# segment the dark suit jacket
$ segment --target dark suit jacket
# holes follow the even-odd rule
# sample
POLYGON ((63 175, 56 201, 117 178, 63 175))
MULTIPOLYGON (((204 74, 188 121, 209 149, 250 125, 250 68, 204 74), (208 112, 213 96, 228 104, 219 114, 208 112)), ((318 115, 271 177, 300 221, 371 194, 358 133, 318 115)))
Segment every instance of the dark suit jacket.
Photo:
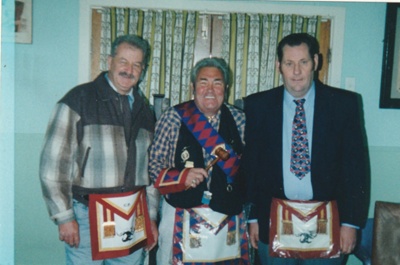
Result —
MULTIPOLYGON (((313 200, 337 200, 341 222, 363 227, 368 214, 370 186, 369 173, 369 162, 363 116, 361 97, 359 94, 341 89, 333 88, 316 81, 316 87, 311 162, 311 178, 313 190, 313 200)), ((246 145, 242 165, 248 179, 248 187, 247 200, 251 205, 250 218, 257 218, 259 225, 259 234, 261 242, 268 243, 269 217, 271 201, 272 197, 286 199, 283 186, 282 155, 283 96, 284 88, 281 86, 267 91, 261 92, 248 96, 245 100, 245 108, 246 120, 245 139, 246 145)))

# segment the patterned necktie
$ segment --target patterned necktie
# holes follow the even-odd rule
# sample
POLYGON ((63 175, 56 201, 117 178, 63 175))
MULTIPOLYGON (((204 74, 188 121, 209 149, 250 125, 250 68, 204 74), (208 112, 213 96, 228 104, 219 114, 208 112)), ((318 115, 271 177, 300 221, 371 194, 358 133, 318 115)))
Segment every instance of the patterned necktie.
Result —
POLYGON ((309 148, 307 136, 306 120, 305 113, 303 106, 305 99, 301 99, 299 100, 294 100, 297 106, 296 107, 292 130, 291 160, 290 167, 290 171, 294 173, 299 179, 302 179, 306 174, 310 172, 311 165, 310 161, 309 148))

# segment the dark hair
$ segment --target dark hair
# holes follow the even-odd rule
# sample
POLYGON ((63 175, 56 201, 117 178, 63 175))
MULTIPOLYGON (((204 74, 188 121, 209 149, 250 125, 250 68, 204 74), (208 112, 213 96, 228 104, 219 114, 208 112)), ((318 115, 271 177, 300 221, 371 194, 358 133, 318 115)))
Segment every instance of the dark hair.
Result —
POLYGON ((290 47, 297 46, 298 46, 304 43, 308 46, 309 54, 312 59, 315 55, 315 54, 319 55, 319 44, 316 38, 307 33, 294 33, 289 35, 288 35, 281 40, 278 45, 277 49, 277 53, 279 62, 282 62, 283 56, 283 49, 285 45, 292 46, 290 47))
POLYGON ((120 44, 125 43, 136 48, 140 49, 143 53, 143 69, 142 74, 140 80, 143 78, 146 72, 150 58, 150 56, 151 50, 150 45, 147 40, 145 40, 139 36, 131 34, 132 35, 122 35, 117 37, 112 43, 110 56, 113 57, 115 56, 118 48, 120 44))

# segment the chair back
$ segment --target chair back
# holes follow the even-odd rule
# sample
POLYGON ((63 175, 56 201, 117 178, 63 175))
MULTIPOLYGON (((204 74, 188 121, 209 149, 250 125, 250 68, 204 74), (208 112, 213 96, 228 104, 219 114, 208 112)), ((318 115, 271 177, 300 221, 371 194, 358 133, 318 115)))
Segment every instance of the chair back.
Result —
POLYGON ((372 264, 377 265, 400 265, 400 203, 386 202, 380 201, 376 201, 375 205, 374 220, 373 245, 372 250, 372 264))

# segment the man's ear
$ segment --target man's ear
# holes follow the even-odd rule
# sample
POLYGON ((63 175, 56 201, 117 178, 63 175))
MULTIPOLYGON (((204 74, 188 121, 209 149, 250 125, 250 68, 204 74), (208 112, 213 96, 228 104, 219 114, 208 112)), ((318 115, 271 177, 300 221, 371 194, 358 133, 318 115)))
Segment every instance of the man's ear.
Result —
POLYGON ((191 99, 194 99, 195 89, 194 85, 192 84, 194 83, 190 83, 190 89, 191 95, 191 99))
POLYGON ((314 61, 314 71, 317 71, 318 70, 319 62, 319 55, 317 54, 315 54, 313 59, 314 61))
POLYGON ((229 85, 225 85, 224 90, 224 102, 228 102, 230 92, 229 87, 229 85))
POLYGON ((281 71, 280 64, 279 60, 276 60, 275 65, 276 65, 276 69, 278 69, 281 74, 281 71))

